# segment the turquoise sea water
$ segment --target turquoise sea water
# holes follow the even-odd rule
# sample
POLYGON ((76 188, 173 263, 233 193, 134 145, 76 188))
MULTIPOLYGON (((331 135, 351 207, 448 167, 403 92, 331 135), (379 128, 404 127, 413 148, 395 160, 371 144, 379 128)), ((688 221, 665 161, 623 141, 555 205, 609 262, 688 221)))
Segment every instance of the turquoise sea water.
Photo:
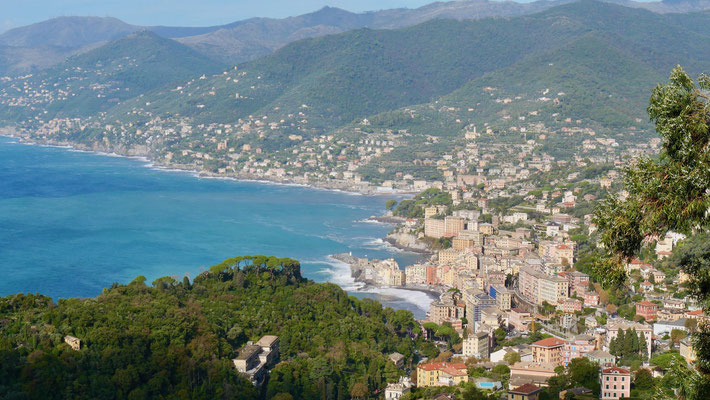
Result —
POLYGON ((209 266, 236 255, 261 254, 291 257, 302 261, 304 276, 317 281, 332 281, 359 296, 373 297, 392 307, 410 309, 420 317, 429 299, 424 293, 390 289, 367 293, 357 292, 346 266, 328 259, 329 254, 351 251, 354 255, 381 258, 394 256, 401 264, 411 263, 419 257, 415 254, 397 251, 380 240, 392 226, 363 221, 369 216, 383 214, 383 203, 392 196, 365 196, 293 186, 199 178, 187 173, 152 169, 145 161, 19 143, 12 138, 0 138, 0 296, 21 292, 37 292, 54 297, 94 297, 114 282, 126 283, 139 275, 145 275, 149 282, 160 276, 194 277, 209 266))

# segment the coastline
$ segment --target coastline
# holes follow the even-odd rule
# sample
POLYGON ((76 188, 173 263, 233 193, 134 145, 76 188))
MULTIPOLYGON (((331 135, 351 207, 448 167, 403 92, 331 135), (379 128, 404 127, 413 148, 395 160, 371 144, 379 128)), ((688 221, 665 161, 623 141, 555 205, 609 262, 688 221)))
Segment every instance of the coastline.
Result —
POLYGON ((190 174, 198 178, 211 179, 221 179, 242 182, 251 182, 298 187, 320 190, 325 190, 354 195, 381 196, 390 195, 400 197, 413 196, 417 192, 398 189, 394 189, 383 191, 374 186, 368 185, 356 185, 342 181, 301 181, 297 179, 260 176, 241 173, 225 174, 196 170, 191 165, 157 162, 148 151, 128 151, 124 152, 114 149, 92 147, 88 145, 61 141, 39 141, 17 132, 16 130, 6 126, 0 128, 0 137, 6 137, 16 139, 22 144, 53 147, 114 157, 121 157, 139 160, 145 162, 149 168, 170 172, 181 172, 190 174))
MULTIPOLYGON (((326 190, 349 195, 368 195, 372 196, 388 194, 380 192, 369 192, 365 193, 328 187, 316 186, 300 183, 287 182, 276 180, 241 178, 216 174, 206 174, 185 168, 176 168, 171 165, 155 165, 148 156, 137 154, 122 154, 93 149, 81 145, 77 146, 67 143, 35 141, 21 135, 13 135, 1 130, 0 137, 7 137, 12 142, 22 145, 55 148, 72 152, 97 154, 102 156, 126 158, 139 161, 149 168, 165 172, 176 172, 190 175, 197 178, 226 180, 238 182, 251 182, 263 184, 297 187, 320 190, 326 190)), ((394 300, 393 303, 408 304, 403 308, 410 309, 415 308, 424 312, 428 310, 428 303, 431 299, 438 298, 440 293, 426 288, 402 287, 380 288, 369 285, 351 285, 347 283, 336 283, 344 290, 365 295, 372 294, 387 306, 388 298, 394 300), (423 308, 426 303, 427 308, 423 308)), ((393 225, 403 222, 401 218, 384 216, 371 216, 361 220, 380 224, 393 225)), ((372 236, 374 240, 378 240, 391 245, 395 249, 409 251, 399 246, 390 243, 385 238, 372 236)), ((397 192, 388 193, 401 196, 407 193, 397 192)))

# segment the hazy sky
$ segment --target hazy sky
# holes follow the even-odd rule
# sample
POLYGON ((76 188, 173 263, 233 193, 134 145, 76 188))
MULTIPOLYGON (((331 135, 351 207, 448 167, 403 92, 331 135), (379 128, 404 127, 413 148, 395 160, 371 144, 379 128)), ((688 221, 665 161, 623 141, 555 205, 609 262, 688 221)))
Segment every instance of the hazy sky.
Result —
POLYGON ((138 25, 206 26, 223 24, 256 16, 281 18, 315 11, 327 5, 341 8, 351 11, 365 11, 400 7, 415 8, 435 0, 257 0, 94 0, 0 0, 0 33, 14 27, 26 25, 59 16, 114 16, 126 22, 138 25))

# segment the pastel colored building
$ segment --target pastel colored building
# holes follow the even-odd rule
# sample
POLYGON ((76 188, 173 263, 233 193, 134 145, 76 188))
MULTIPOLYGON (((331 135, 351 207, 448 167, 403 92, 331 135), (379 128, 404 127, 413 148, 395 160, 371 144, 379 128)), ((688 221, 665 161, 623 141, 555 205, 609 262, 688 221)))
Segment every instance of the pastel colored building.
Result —
POLYGON ((630 397, 631 381, 631 374, 629 370, 616 367, 611 367, 601 370, 601 399, 605 400, 609 399, 614 400, 624 397, 630 397))

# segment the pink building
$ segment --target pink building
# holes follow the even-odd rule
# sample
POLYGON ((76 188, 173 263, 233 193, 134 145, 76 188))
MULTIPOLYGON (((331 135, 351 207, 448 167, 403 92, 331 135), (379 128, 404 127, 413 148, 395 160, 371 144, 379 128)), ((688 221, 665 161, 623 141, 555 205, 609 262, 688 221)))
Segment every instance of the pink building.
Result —
POLYGON ((602 369, 601 374, 601 385, 602 383, 601 396, 602 400, 610 399, 615 400, 624 397, 630 397, 631 376, 630 371, 622 368, 614 367, 602 369))
POLYGON ((584 296, 584 305, 587 306, 598 306, 600 302, 600 298, 598 294, 594 292, 586 292, 584 296))
POLYGON ((596 340, 593 336, 587 335, 580 335, 571 338, 566 342, 563 348, 563 353, 562 353, 564 365, 567 365, 572 359, 584 357, 589 353, 593 352, 596 348, 596 340))

